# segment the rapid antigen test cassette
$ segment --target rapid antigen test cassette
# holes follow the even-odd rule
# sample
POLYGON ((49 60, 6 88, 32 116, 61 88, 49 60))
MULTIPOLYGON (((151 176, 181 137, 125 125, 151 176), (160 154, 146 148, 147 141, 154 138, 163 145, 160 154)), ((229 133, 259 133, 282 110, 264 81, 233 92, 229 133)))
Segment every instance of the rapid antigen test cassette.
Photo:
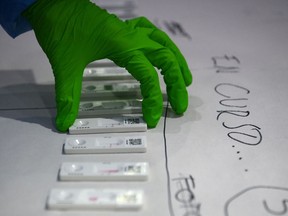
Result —
POLYGON ((84 69, 83 78, 83 80, 127 80, 134 79, 132 75, 125 69, 120 67, 88 67, 84 69))
POLYGON ((59 174, 59 179, 62 181, 142 181, 147 180, 148 176, 148 163, 144 162, 111 162, 107 163, 103 162, 64 162, 61 166, 59 174))
POLYGON ((56 188, 51 190, 47 200, 47 208, 51 210, 138 210, 142 208, 143 202, 143 190, 117 189, 105 189, 83 188, 76 188, 72 189, 68 188, 62 188, 56 189, 56 188))
POLYGON ((137 99, 129 99, 125 100, 115 100, 95 101, 84 101, 80 102, 79 108, 78 117, 94 117, 99 115, 116 114, 133 114, 138 113, 138 114, 142 113, 142 101, 137 99))
POLYGON ((147 144, 146 137, 141 135, 135 136, 113 136, 95 137, 79 136, 69 137, 65 140, 64 149, 64 154, 80 154, 115 153, 141 153, 146 152, 147 144))
POLYGON ((99 82, 93 81, 87 81, 82 83, 81 97, 82 99, 89 98, 107 98, 111 97, 116 98, 130 97, 142 99, 140 87, 140 83, 133 80, 133 82, 128 82, 127 80, 124 82, 118 80, 116 81, 103 81, 99 82))
POLYGON ((88 118, 76 119, 74 123, 69 129, 69 133, 72 134, 78 134, 99 133, 107 133, 128 132, 142 132, 147 131, 147 125, 144 121, 142 117, 138 116, 132 116, 130 115, 128 116, 113 117, 107 118, 106 117, 88 118))

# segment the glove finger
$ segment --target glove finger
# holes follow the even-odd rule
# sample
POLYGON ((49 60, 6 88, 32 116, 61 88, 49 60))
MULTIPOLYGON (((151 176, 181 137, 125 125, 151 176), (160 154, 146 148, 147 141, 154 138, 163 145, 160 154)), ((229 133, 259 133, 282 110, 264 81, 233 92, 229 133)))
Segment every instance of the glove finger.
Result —
POLYGON ((74 65, 75 67, 66 65, 66 67, 62 69, 54 69, 55 82, 56 100, 57 110, 56 123, 56 127, 59 131, 63 132, 67 131, 74 122, 78 114, 81 92, 83 68, 76 67, 78 65, 74 65))
POLYGON ((165 47, 170 49, 174 54, 174 55, 177 60, 182 74, 185 82, 185 85, 188 86, 192 83, 193 78, 186 61, 184 57, 178 48, 175 44, 169 37, 166 33, 158 29, 156 29, 150 34, 150 38, 165 47))
POLYGON ((166 88, 168 96, 169 101, 173 109, 177 114, 181 114, 185 112, 188 106, 188 95, 185 82, 182 75, 177 59, 172 51, 166 48, 158 50, 154 52, 150 52, 147 56, 151 63, 158 68, 161 69, 161 73, 164 77, 164 80, 166 84, 166 88))
POLYGON ((159 120, 162 115, 163 103, 163 99, 161 90, 157 71, 155 69, 148 60, 142 53, 136 53, 138 54, 133 53, 132 57, 128 59, 130 60, 125 64, 126 69, 132 74, 132 76, 140 82, 141 93, 143 98, 142 107, 143 117, 147 124, 149 128, 154 128, 157 124, 159 120))
POLYGON ((150 34, 149 37, 163 46, 168 48, 173 52, 179 63, 182 74, 185 81, 186 86, 189 86, 192 82, 192 75, 189 69, 186 61, 184 57, 178 48, 175 44, 169 37, 166 33, 160 30, 150 21, 147 18, 143 17, 138 17, 138 18, 127 20, 126 23, 134 28, 140 27, 141 28, 146 28, 153 29, 150 34))

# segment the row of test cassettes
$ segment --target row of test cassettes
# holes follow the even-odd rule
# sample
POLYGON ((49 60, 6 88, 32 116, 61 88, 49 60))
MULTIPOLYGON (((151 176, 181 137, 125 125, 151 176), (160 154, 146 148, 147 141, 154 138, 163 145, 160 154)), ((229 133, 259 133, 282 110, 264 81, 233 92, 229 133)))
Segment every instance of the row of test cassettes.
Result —
MULTIPOLYGON (((108 134, 110 133, 127 132, 146 132, 147 126, 142 118, 141 105, 141 97, 139 84, 125 69, 117 67, 112 62, 106 61, 101 61, 100 64, 107 64, 106 67, 102 67, 95 65, 90 65, 84 70, 82 89, 82 93, 78 117, 73 125, 69 130, 70 135, 66 138, 63 149, 65 154, 97 154, 120 153, 142 153, 146 152, 147 142, 145 133, 139 133, 131 135, 131 133, 108 134), (98 132, 98 136, 86 136, 82 134, 93 134, 98 132)), ((137 210, 141 209, 143 205, 144 193, 142 189, 119 189, 75 188, 56 188, 51 190, 47 200, 47 208, 54 210, 95 210, 99 209, 114 210, 137 210)), ((148 178, 149 164, 143 161, 137 162, 90 162, 63 162, 60 168, 59 175, 59 181, 146 181, 148 178)))

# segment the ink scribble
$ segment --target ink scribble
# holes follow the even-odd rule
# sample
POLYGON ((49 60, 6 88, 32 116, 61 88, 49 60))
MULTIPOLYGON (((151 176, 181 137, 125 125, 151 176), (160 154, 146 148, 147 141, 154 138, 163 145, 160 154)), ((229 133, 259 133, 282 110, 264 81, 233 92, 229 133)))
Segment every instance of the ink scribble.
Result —
POLYGON ((263 186, 253 186, 245 189, 239 192, 233 196, 225 202, 224 213, 225 216, 236 216, 240 215, 251 216, 288 216, 288 188, 273 186, 269 186, 265 185, 263 186))
POLYGON ((212 57, 212 61, 213 61, 214 68, 216 68, 216 72, 219 73, 235 73, 239 72, 239 69, 240 61, 237 57, 233 56, 223 55, 225 56, 218 56, 212 57))
POLYGON ((156 18, 153 22, 157 27, 174 36, 178 36, 184 38, 188 39, 186 40, 191 40, 192 38, 191 36, 181 23, 176 21, 171 21, 163 20, 165 21, 160 21, 157 19, 156 18))
POLYGON ((195 181, 192 175, 184 176, 180 174, 179 177, 175 178, 172 179, 176 188, 174 197, 176 201, 177 204, 178 202, 178 210, 182 213, 179 213, 183 216, 200 216, 201 214, 200 215, 201 204, 196 201, 196 197, 193 191, 195 190, 196 184, 195 186, 195 181))
POLYGON ((254 124, 248 123, 245 124, 241 123, 237 124, 233 123, 228 123, 231 119, 231 117, 246 118, 250 115, 250 111, 248 109, 247 104, 243 103, 248 101, 248 95, 250 94, 250 90, 245 87, 231 83, 221 83, 216 85, 214 89, 217 94, 225 98, 226 99, 220 99, 219 103, 223 109, 217 110, 217 115, 216 120, 217 118, 217 122, 225 117, 228 117, 221 121, 223 126, 230 131, 226 135, 231 139, 239 143, 249 145, 259 145, 262 141, 262 137, 261 128, 254 124), (229 104, 226 102, 229 101, 229 104))

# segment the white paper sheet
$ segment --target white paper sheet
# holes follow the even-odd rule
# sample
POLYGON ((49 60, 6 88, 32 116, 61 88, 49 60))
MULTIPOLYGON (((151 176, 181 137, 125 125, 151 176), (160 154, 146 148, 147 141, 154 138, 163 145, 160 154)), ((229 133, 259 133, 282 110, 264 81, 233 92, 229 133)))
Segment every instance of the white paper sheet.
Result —
MULTIPOLYGON (((288 63, 288 2, 284 0, 275 1, 267 0, 250 0, 238 1, 218 0, 174 1, 170 0, 144 1, 135 1, 122 0, 116 3, 134 6, 129 16, 146 16, 171 36, 186 58, 194 77, 193 84, 189 87, 190 103, 187 112, 181 117, 174 115, 169 108, 166 120, 163 115, 157 127, 145 133, 148 141, 147 153, 142 154, 96 155, 63 155, 62 146, 68 135, 56 132, 54 128, 55 109, 52 72, 48 62, 31 31, 14 40, 8 37, 1 28, 0 47, 0 85, 0 190, 0 215, 29 215, 33 216, 46 215, 118 215, 208 216, 257 216, 288 215, 288 137, 287 133, 288 63), (138 212, 84 212, 80 211, 59 213, 45 209, 46 198, 50 189, 55 187, 83 187, 110 188, 127 187, 144 189, 146 195, 144 208, 138 212), (91 182, 63 183, 56 179, 61 162, 73 161, 149 161, 151 174, 149 181, 140 183, 110 182, 95 183, 91 182)), ((103 7, 107 4, 116 5, 115 0, 101 1, 103 7)))

